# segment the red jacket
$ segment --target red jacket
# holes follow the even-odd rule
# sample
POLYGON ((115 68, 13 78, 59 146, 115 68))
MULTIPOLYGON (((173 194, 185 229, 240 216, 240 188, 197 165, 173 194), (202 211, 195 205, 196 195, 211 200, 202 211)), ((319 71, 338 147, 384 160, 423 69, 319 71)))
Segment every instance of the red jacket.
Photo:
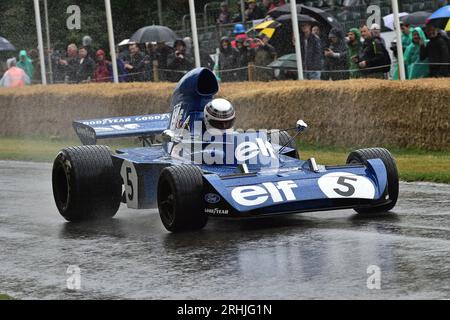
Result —
POLYGON ((94 74, 94 81, 97 82, 110 82, 111 80, 111 76, 108 66, 110 63, 110 62, 106 60, 102 60, 104 61, 97 62, 96 68, 94 74))

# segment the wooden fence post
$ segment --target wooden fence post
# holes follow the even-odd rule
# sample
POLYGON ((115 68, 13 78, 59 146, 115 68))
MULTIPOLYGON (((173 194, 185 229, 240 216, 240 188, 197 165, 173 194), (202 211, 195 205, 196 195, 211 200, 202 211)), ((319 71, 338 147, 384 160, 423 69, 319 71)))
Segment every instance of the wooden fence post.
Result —
POLYGON ((159 76, 158 61, 156 60, 154 60, 152 61, 153 65, 153 81, 155 82, 159 82, 159 76))
POLYGON ((255 66, 254 62, 249 62, 248 65, 248 80, 250 81, 254 81, 254 78, 255 66))

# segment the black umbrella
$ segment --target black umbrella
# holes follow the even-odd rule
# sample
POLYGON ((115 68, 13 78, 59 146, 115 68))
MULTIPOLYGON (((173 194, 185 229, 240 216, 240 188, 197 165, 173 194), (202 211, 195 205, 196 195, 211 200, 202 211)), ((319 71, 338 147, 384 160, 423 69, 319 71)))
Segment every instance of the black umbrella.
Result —
MULTIPOLYGON (((313 7, 302 5, 297 5, 297 12, 306 15, 310 16, 317 20, 318 23, 327 30, 323 30, 327 33, 333 28, 342 30, 343 28, 341 24, 330 14, 321 9, 313 7)), ((291 12, 289 4, 277 7, 268 12, 268 15, 275 19, 283 15, 288 14, 291 12)))
POLYGON ((166 43, 173 42, 178 38, 175 32, 168 27, 156 25, 144 27, 134 33, 130 38, 130 42, 142 43, 153 42, 164 42, 166 43))
MULTIPOLYGON (((310 23, 315 24, 318 22, 315 19, 307 15, 302 14, 298 14, 297 17, 298 22, 303 23, 310 23)), ((284 22, 288 22, 290 23, 292 19, 291 18, 291 14, 284 14, 286 15, 282 15, 277 18, 276 17, 276 21, 283 23, 284 22)))
POLYGON ((15 51, 16 49, 8 40, 2 37, 0 37, 0 51, 15 51))
POLYGON ((329 32, 328 28, 329 29, 343 30, 343 26, 337 20, 337 19, 327 12, 323 10, 318 8, 301 5, 300 4, 301 9, 300 13, 303 14, 308 15, 312 17, 318 21, 318 23, 325 27, 327 33, 329 32))
POLYGON ((431 16, 431 12, 422 11, 418 11, 407 15, 400 18, 400 21, 411 26, 415 27, 425 25, 427 19, 431 16))
MULTIPOLYGON (((281 16, 286 14, 291 13, 290 4, 286 4, 275 8, 271 10, 267 13, 268 15, 275 19, 281 16)), ((300 12, 301 10, 301 6, 303 5, 297 5, 297 12, 300 12)))

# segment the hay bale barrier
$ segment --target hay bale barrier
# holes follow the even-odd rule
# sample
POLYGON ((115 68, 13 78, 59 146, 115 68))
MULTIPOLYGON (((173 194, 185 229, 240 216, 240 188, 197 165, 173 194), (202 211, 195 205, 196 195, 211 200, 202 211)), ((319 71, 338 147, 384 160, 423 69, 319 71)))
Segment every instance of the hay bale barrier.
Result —
MULTIPOLYGON (((332 82, 318 81, 302 81, 227 83, 222 85, 218 96, 230 99, 237 109, 237 127, 246 129, 251 128, 286 128, 294 125, 297 119, 303 119, 310 125, 310 129, 302 138, 304 142, 325 146, 378 146, 435 150, 450 150, 450 79, 426 79, 403 82, 376 80, 353 80, 332 82)), ((27 87, 20 90, 0 89, 0 136, 38 136, 68 138, 75 138, 71 125, 72 120, 166 112, 168 107, 175 84, 165 83, 130 83, 128 84, 101 84, 38 86, 27 87)))

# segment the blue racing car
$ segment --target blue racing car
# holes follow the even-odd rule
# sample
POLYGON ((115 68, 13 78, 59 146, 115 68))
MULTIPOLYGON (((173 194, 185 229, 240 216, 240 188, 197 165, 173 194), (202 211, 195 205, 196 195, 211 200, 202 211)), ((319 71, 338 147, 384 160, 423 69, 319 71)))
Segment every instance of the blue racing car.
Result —
POLYGON ((398 175, 395 162, 388 150, 381 148, 362 149, 350 153, 346 164, 337 166, 318 165, 314 158, 300 160, 294 138, 308 127, 302 120, 286 130, 240 130, 234 129, 235 110, 231 103, 224 99, 213 99, 218 90, 218 85, 215 75, 206 68, 197 68, 186 74, 176 86, 170 106, 170 113, 75 121, 73 126, 83 145, 64 149, 59 152, 54 162, 52 174, 53 195, 59 212, 68 221, 81 221, 114 217, 121 203, 135 209, 158 208, 161 219, 166 229, 173 232, 200 229, 206 225, 209 217, 252 217, 311 211, 352 208, 359 213, 372 213, 388 211, 395 206, 398 196, 398 175), (108 147, 96 144, 98 139, 138 136, 142 143, 142 147, 122 149, 112 153, 108 147), (294 130, 295 136, 288 135, 287 130, 294 130))

